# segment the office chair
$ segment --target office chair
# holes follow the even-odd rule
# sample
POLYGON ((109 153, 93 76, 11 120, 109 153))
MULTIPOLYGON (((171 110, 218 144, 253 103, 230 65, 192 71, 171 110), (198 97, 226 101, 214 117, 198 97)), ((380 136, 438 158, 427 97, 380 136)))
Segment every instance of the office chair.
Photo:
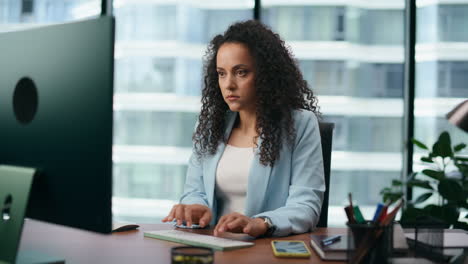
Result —
POLYGON ((319 220, 317 227, 327 227, 328 223, 328 214, 329 196, 330 176, 331 160, 332 142, 334 123, 320 122, 319 126, 321 138, 322 150, 324 169, 325 182, 326 186, 326 190, 324 194, 324 197, 319 220))

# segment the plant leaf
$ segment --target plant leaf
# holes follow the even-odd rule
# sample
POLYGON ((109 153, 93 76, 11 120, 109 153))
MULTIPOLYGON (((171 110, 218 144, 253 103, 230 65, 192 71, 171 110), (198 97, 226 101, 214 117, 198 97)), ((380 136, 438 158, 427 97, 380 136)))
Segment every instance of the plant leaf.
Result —
POLYGON ((422 216, 427 214, 423 209, 415 208, 414 206, 410 205, 408 205, 406 209, 403 210, 400 221, 401 221, 402 225, 411 226, 416 224, 415 222, 417 217, 422 216))
POLYGON ((443 157, 443 158, 448 157, 453 157, 453 153, 451 147, 451 143, 450 136, 447 131, 443 131, 440 135, 437 141, 434 143, 432 151, 433 155, 443 157))
POLYGON ((466 146, 466 144, 464 143, 459 143, 461 144, 456 144, 458 145, 454 146, 454 152, 458 152, 465 148, 466 146))
POLYGON ((413 138, 411 140, 413 144, 417 146, 422 149, 429 150, 429 149, 426 145, 419 141, 413 138))
POLYGON ((458 156, 454 157, 455 160, 460 161, 467 161, 468 163, 468 157, 463 157, 458 156))
POLYGON ((403 193, 401 192, 387 192, 389 193, 385 193, 383 197, 383 201, 385 204, 388 200, 389 201, 392 203, 400 199, 403 195, 403 193))
POLYGON ((427 157, 421 157, 421 159, 420 160, 424 162, 433 163, 433 160, 431 158, 427 157))
POLYGON ((423 210, 427 212, 430 216, 441 219, 446 223, 449 224, 454 224, 458 219, 459 212, 458 211, 456 207, 452 205, 447 205, 447 204, 442 206, 432 205, 433 204, 426 206, 423 210))
POLYGON ((383 188, 380 192, 380 194, 384 194, 384 193, 392 191, 391 190, 391 188, 387 187, 383 188))
MULTIPOLYGON (((457 206, 461 208, 463 208, 468 209, 468 203, 465 201, 462 201, 458 202, 457 206)), ((468 214, 466 214, 466 217, 468 217, 468 214)))
POLYGON ((430 185, 429 181, 415 179, 407 182, 407 186, 412 187, 418 187, 426 189, 433 190, 432 186, 430 185))
POLYGON ((443 179, 444 177, 444 172, 442 171, 438 171, 427 169, 426 169, 422 171, 423 174, 428 176, 434 179, 439 180, 443 179))
POLYGON ((399 180, 392 180, 392 186, 401 186, 402 184, 403 183, 399 180))
POLYGON ((417 204, 421 203, 425 201, 432 196, 433 193, 431 192, 427 192, 429 193, 425 193, 419 196, 413 203, 413 204, 417 204))
POLYGON ((446 204, 442 206, 443 212, 443 218, 449 223, 453 224, 458 221, 459 215, 460 213, 456 206, 447 204, 446 204))
POLYGON ((468 231, 468 224, 464 222, 462 222, 458 221, 454 223, 454 227, 452 228, 459 229, 465 229, 463 230, 468 231))
POLYGON ((439 182, 438 189, 438 190, 441 196, 446 199, 450 201, 460 201, 466 199, 463 190, 462 186, 455 180, 451 179, 443 179, 439 182))

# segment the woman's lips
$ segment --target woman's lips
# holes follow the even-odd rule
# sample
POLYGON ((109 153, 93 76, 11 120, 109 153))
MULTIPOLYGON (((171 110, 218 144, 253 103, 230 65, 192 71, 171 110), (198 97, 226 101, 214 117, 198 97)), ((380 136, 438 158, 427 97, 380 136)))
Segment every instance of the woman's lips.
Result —
POLYGON ((230 101, 234 101, 240 98, 237 96, 229 96, 226 98, 230 101))

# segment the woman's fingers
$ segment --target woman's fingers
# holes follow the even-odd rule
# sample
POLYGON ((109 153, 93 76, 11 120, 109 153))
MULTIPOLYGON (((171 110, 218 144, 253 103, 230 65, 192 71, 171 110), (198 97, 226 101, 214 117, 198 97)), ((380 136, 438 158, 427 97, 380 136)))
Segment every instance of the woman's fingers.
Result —
POLYGON ((205 227, 210 223, 212 216, 211 210, 207 206, 199 204, 187 205, 182 204, 178 204, 174 206, 166 217, 162 219, 163 222, 167 222, 175 220, 177 221, 177 225, 182 225, 185 221, 187 226, 191 226, 195 223, 199 223, 201 227, 205 227))
POLYGON ((210 210, 208 208, 203 214, 199 221, 199 225, 203 228, 209 224, 207 223, 210 223, 212 215, 211 214, 210 210))
POLYGON ((223 232, 221 228, 224 224, 225 220, 226 222, 227 216, 226 214, 226 216, 222 216, 219 220, 217 224, 214 229, 214 235, 217 236, 222 232, 223 232))
POLYGON ((185 214, 184 212, 185 206, 183 205, 179 205, 176 209, 175 214, 175 218, 177 221, 177 225, 181 226, 184 220, 184 216, 185 214))
POLYGON ((225 220, 222 224, 219 229, 220 232, 225 232, 229 230, 229 226, 228 228, 227 224, 232 222, 239 217, 237 216, 239 215, 234 214, 231 214, 227 215, 227 216, 225 220))
POLYGON ((256 237, 263 235, 267 231, 267 227, 262 218, 251 218, 249 222, 245 227, 243 230, 243 233, 245 233, 251 236, 256 237))
POLYGON ((248 221, 248 217, 238 213, 231 213, 220 218, 216 227, 215 228, 214 232, 215 236, 221 235, 222 233, 227 231, 236 232, 240 232, 242 229, 242 225, 246 224, 248 221))
POLYGON ((243 229, 243 233, 249 234, 250 235, 253 228, 253 223, 254 223, 253 221, 249 221, 245 227, 243 229))
POLYGON ((189 227, 193 226, 192 225, 192 210, 190 206, 186 206, 184 212, 186 224, 189 227))
POLYGON ((238 232, 242 230, 247 225, 249 221, 248 220, 245 216, 238 216, 238 217, 227 223, 226 224, 227 228, 229 231, 238 232))
MULTIPOLYGON (((191 227, 194 222, 199 224, 202 227, 206 227, 210 222, 212 217, 211 210, 206 206, 198 204, 188 205, 178 204, 173 207, 168 215, 162 221, 164 222, 177 220, 177 225, 182 225, 185 220, 187 226, 191 227)), ((255 237, 264 233, 263 226, 259 226, 255 220, 239 213, 232 213, 221 217, 214 229, 214 235, 218 236, 228 231, 233 232, 242 232, 255 237)))
POLYGON ((174 217, 174 212, 177 205, 174 205, 169 213, 166 217, 162 219, 162 222, 165 222, 172 221, 174 217))

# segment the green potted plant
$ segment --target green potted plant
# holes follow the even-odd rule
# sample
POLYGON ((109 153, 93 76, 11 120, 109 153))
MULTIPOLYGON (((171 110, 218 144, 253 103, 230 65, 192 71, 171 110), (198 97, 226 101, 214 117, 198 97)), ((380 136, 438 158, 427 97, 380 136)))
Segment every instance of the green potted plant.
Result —
POLYGON ((443 131, 430 150, 425 144, 412 138, 412 143, 423 150, 427 151, 427 155, 421 157, 421 161, 428 167, 420 172, 413 172, 405 181, 395 180, 392 181, 392 186, 382 189, 381 192, 384 202, 395 201, 404 195, 403 189, 407 187, 417 187, 425 190, 422 194, 407 202, 406 206, 403 210, 401 220, 402 225, 414 223, 416 218, 422 216, 429 216, 441 220, 449 226, 468 230, 468 225, 464 222, 458 221, 462 209, 468 209, 468 158, 457 155, 466 147, 466 143, 460 143, 452 147, 449 132, 443 131), (428 204, 423 207, 420 205, 431 197, 435 197, 437 201, 435 204, 428 204))

